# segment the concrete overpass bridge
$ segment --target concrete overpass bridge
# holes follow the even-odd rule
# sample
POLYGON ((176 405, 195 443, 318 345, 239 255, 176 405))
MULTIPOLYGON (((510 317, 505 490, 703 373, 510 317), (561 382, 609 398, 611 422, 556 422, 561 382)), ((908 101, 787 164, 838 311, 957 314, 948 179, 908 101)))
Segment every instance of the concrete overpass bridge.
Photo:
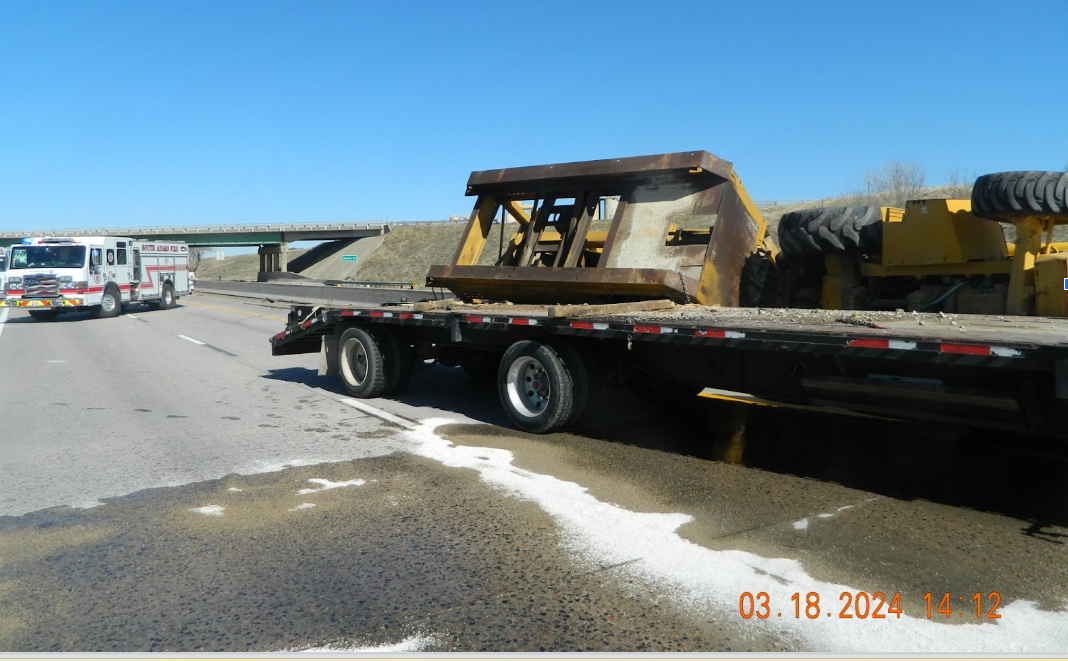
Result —
POLYGON ((34 230, 0 232, 0 246, 11 246, 26 237, 46 237, 120 236, 148 240, 167 240, 184 241, 192 247, 220 247, 259 246, 260 272, 285 271, 287 266, 286 249, 288 243, 296 241, 331 241, 384 235, 390 231, 388 224, 375 222, 359 223, 315 223, 177 226, 34 230))

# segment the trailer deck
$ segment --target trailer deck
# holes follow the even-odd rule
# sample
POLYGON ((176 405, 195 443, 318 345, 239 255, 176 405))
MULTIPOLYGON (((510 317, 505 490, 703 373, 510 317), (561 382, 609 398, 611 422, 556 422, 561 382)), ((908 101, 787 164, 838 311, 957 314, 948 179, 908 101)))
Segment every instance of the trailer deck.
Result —
POLYGON ((912 420, 930 420, 1057 436, 1068 434, 1068 319, 921 313, 708 307, 687 305, 658 310, 604 313, 605 306, 590 306, 599 313, 556 315, 553 306, 451 303, 446 309, 419 311, 417 305, 366 308, 294 307, 286 329, 271 339, 274 355, 322 351, 348 327, 359 326, 387 329, 406 344, 473 349, 498 355, 519 341, 562 339, 602 364, 634 370, 671 384, 711 387, 749 393, 770 400, 832 406, 912 420))

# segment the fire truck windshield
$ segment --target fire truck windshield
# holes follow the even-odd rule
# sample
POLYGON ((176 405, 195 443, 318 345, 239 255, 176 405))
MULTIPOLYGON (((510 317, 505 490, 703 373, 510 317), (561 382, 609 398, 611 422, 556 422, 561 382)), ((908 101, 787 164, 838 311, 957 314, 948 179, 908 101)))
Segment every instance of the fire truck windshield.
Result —
POLYGON ((29 246, 12 246, 10 253, 10 270, 48 268, 79 268, 85 266, 86 246, 27 245, 29 246))

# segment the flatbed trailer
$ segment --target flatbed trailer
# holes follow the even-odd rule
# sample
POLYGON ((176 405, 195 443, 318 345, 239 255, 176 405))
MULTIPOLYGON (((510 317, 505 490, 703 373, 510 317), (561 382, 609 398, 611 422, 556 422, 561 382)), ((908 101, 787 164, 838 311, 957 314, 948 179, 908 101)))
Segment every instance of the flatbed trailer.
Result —
POLYGON ((469 304, 455 302, 368 308, 295 306, 283 331, 271 338, 273 355, 321 352, 320 375, 338 373, 347 391, 357 397, 385 397, 405 387, 417 362, 430 358, 496 379, 503 408, 518 428, 540 434, 580 425, 589 410, 611 404, 604 395, 606 383, 629 384, 654 397, 691 397, 705 387, 742 392, 773 401, 832 406, 905 420, 940 422, 1068 439, 1068 319, 892 312, 859 312, 772 308, 725 308, 673 304, 668 301, 592 306, 469 304))

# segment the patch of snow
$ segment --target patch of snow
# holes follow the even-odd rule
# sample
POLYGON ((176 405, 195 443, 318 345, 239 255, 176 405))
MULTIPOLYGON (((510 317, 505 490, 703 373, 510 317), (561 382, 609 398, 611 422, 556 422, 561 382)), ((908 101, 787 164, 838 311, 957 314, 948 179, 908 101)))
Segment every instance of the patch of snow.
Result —
POLYGON ((806 518, 800 520, 793 523, 794 530, 806 530, 809 525, 808 519, 806 518))
POLYGON ((214 505, 205 506, 191 509, 189 511, 209 516, 214 516, 219 517, 223 516, 224 506, 214 505))
POLYGON ((434 636, 415 635, 396 643, 364 647, 348 648, 328 646, 298 650, 303 653, 324 653, 328 652, 341 653, 396 653, 425 651, 437 642, 434 636))
MULTIPOLYGON (((1040 611, 1034 602, 1018 601, 1000 607, 1001 620, 950 624, 905 615, 878 620, 836 618, 839 593, 861 591, 850 586, 821 581, 807 574, 798 561, 786 558, 767 558, 739 550, 711 550, 681 538, 676 531, 693 517, 682 513, 637 513, 596 499, 581 485, 543 474, 513 472, 513 454, 505 450, 455 445, 434 433, 437 427, 455 421, 430 418, 405 435, 413 444, 413 452, 451 467, 475 469, 485 483, 537 504, 559 524, 565 543, 582 558, 601 567, 626 564, 618 570, 663 587, 678 605, 703 617, 711 610, 736 619, 739 596, 744 592, 768 592, 772 608, 785 616, 739 623, 779 635, 796 648, 824 653, 1060 653, 1068 648, 1068 611, 1040 611), (816 592, 826 600, 818 619, 792 618, 792 594, 816 592)), ((915 595, 902 595, 902 600, 917 599, 915 595)))
POLYGON ((317 505, 314 503, 302 503, 286 511, 296 511, 313 508, 317 505))
POLYGON ((233 492, 242 492, 243 490, 239 488, 234 487, 230 487, 228 490, 228 491, 233 492))
POLYGON ((320 485, 320 488, 306 488, 297 491, 298 495, 305 495, 343 487, 356 486, 362 486, 367 482, 360 478, 342 482, 333 482, 329 480, 320 478, 312 478, 306 481, 311 483, 320 485))

